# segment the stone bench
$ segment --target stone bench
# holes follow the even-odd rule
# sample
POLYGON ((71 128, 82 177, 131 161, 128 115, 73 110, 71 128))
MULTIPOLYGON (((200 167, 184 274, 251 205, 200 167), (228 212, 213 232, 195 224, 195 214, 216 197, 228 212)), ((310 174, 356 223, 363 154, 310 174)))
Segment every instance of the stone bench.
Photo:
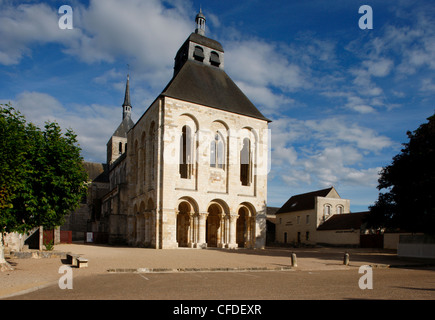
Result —
POLYGON ((77 267, 79 268, 83 268, 88 267, 88 259, 82 257, 78 257, 77 260, 77 267))
POLYGON ((77 260, 80 256, 76 254, 67 253, 67 263, 73 265, 71 266, 76 266, 78 265, 78 261, 77 260))
POLYGON ((88 259, 84 258, 77 254, 73 254, 69 253, 67 255, 67 263, 74 267, 81 268, 89 267, 88 266, 88 259))

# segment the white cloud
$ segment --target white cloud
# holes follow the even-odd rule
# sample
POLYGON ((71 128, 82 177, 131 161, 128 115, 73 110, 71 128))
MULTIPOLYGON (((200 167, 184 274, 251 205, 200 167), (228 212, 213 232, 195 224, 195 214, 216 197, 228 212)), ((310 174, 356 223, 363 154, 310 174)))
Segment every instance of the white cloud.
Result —
POLYGON ((388 75, 392 69, 394 65, 393 61, 389 59, 382 58, 380 59, 363 61, 363 65, 367 70, 368 74, 377 77, 384 77, 388 75))
POLYGON ((368 167, 364 164, 367 157, 393 145, 392 141, 387 137, 379 135, 372 129, 359 126, 355 123, 336 117, 331 117, 319 120, 300 120, 289 118, 282 118, 271 123, 272 135, 272 171, 277 171, 276 175, 280 176, 283 181, 292 186, 315 183, 324 186, 338 185, 338 184, 351 186, 362 185, 372 187, 376 185, 378 177, 379 167, 368 167))
POLYGON ((75 56, 88 63, 104 62, 113 62, 121 56, 131 59, 138 69, 147 70, 158 70, 164 68, 171 68, 174 55, 177 49, 192 29, 192 22, 186 18, 185 12, 189 6, 188 2, 173 1, 173 7, 168 9, 158 0, 128 0, 124 1, 110 0, 101 1, 91 0, 88 8, 76 3, 73 7, 74 28, 70 30, 61 30, 58 26, 59 15, 56 7, 45 4, 23 4, 18 6, 4 5, 0 13, 0 63, 7 65, 19 63, 23 56, 31 54, 32 44, 57 43, 64 45, 64 52, 75 56))
POLYGON ((59 29, 58 24, 59 16, 56 9, 44 3, 38 4, 21 4, 15 7, 7 4, 2 5, 0 12, 0 64, 11 65, 19 63, 24 55, 31 55, 31 51, 30 47, 35 44, 41 44, 54 42, 66 45, 77 40, 81 35, 80 30, 63 30, 59 29))
POLYGON ((290 62, 287 56, 282 53, 276 45, 259 40, 244 40, 240 41, 231 41, 226 44, 226 68, 236 79, 254 87, 267 87, 272 86, 285 91, 292 91, 298 88, 302 88, 308 85, 300 66, 290 62))
POLYGON ((121 1, 113 0, 97 1, 93 0, 88 8, 80 8, 79 12, 82 25, 76 27, 83 28, 85 35, 76 46, 68 48, 66 52, 73 54, 87 62, 107 61, 112 62, 119 56, 124 56, 132 59, 143 69, 151 68, 156 70, 167 67, 171 64, 174 57, 174 53, 192 29, 192 23, 184 16, 185 8, 181 2, 176 2, 171 9, 167 9, 160 1, 153 0, 147 1, 135 0, 121 1))

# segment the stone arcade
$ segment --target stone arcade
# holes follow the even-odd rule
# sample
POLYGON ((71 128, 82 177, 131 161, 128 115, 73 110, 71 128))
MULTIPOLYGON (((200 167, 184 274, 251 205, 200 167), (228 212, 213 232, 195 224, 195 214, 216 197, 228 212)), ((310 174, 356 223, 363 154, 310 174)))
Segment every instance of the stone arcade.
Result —
POLYGON ((109 233, 109 243, 127 243, 134 246, 142 246, 161 249, 182 247, 201 248, 211 247, 228 248, 261 248, 265 247, 268 157, 269 137, 268 126, 269 122, 241 91, 224 71, 224 51, 220 43, 205 36, 205 16, 200 12, 196 17, 197 29, 187 39, 176 54, 173 77, 163 91, 135 124, 131 119, 130 85, 127 79, 122 122, 107 144, 107 164, 109 168, 110 191, 101 199, 101 212, 92 224, 92 231, 109 233))

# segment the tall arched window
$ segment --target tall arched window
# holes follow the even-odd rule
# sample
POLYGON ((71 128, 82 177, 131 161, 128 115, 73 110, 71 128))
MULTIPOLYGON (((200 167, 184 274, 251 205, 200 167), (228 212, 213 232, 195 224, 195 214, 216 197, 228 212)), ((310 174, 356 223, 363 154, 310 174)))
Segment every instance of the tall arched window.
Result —
POLYGON ((324 207, 324 212, 323 219, 325 219, 329 218, 329 217, 331 214, 331 205, 327 204, 325 204, 324 207))
POLYGON ((192 170, 192 136, 190 127, 185 125, 182 129, 182 134, 180 140, 180 154, 179 169, 180 177, 184 179, 190 179, 192 170))
POLYGON ((224 169, 225 163, 225 145, 222 136, 218 133, 216 133, 214 138, 211 143, 210 148, 210 166, 214 168, 217 168, 224 169))
POLYGON ((251 168, 252 164, 251 149, 251 143, 249 138, 245 138, 244 140, 243 138, 243 146, 240 153, 240 179, 243 186, 249 186, 251 182, 251 168))

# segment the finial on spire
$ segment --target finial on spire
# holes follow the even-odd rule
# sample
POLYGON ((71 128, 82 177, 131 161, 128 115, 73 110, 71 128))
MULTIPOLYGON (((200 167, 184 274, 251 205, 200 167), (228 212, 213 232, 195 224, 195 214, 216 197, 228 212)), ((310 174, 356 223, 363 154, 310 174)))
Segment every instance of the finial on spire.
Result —
POLYGON ((197 25, 195 32, 196 33, 200 35, 205 36, 205 29, 206 19, 203 13, 202 14, 202 9, 200 5, 200 10, 198 14, 196 16, 195 21, 197 25))

